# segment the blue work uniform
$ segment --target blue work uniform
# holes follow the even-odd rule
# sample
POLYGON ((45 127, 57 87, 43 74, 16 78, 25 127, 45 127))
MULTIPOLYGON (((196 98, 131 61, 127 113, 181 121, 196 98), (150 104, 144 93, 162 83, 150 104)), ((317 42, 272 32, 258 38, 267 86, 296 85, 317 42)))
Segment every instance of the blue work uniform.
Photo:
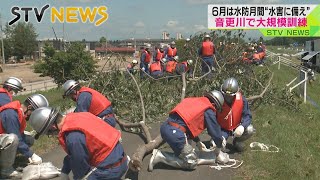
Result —
POLYGON ((11 102, 12 102, 9 96, 5 93, 0 93, 0 107, 5 105, 6 104, 10 103, 11 102))
MULTIPOLYGON (((243 104, 242 114, 241 125, 246 129, 252 122, 252 116, 251 111, 250 111, 248 102, 244 96, 242 94, 243 104)), ((222 136, 226 139, 231 135, 232 135, 233 132, 232 131, 228 131, 224 129, 221 129, 222 133, 222 136)))
MULTIPOLYGON (((141 70, 139 71, 142 71, 142 68, 144 68, 146 73, 149 73, 149 63, 145 62, 146 60, 146 52, 144 51, 141 56, 140 59, 140 68, 141 70)), ((144 75, 144 73, 143 72, 140 72, 140 77, 143 77, 144 75)))
MULTIPOLYGON (((90 156, 86 143, 86 137, 82 132, 78 131, 70 131, 65 134, 65 138, 66 146, 68 154, 64 159, 63 166, 61 172, 67 174, 68 174, 72 171, 75 179, 81 179, 95 167, 90 166, 89 162, 90 156)), ((98 165, 96 170, 88 177, 88 180, 105 179, 112 179, 116 180, 120 179, 125 173, 128 168, 127 163, 128 160, 122 161, 125 155, 123 147, 119 142, 107 157, 98 165), (111 168, 106 168, 109 166, 111 168)))
MULTIPOLYGON (((74 112, 89 112, 89 110, 91 103, 92 97, 91 93, 87 92, 81 92, 78 97, 76 104, 77 104, 76 108, 74 112)), ((98 113, 98 117, 102 118, 103 120, 113 127, 117 126, 116 125, 116 120, 113 114, 113 110, 111 104, 109 107, 104 110, 99 114, 98 113), (109 115, 111 116, 108 116, 109 115)))
MULTIPOLYGON (((174 56, 169 56, 168 53, 168 49, 169 47, 165 49, 164 52, 164 57, 169 61, 170 61, 174 60, 174 56)), ((171 49, 177 49, 175 48, 177 47, 173 48, 171 49)), ((177 53, 175 54, 178 54, 178 50, 177 53)))
POLYGON ((211 70, 213 66, 214 67, 215 66, 213 56, 202 56, 202 46, 201 46, 198 51, 199 56, 201 57, 203 61, 202 62, 202 73, 204 74, 208 72, 209 72, 209 67, 211 70))
POLYGON ((186 72, 190 77, 192 74, 192 70, 190 66, 189 68, 185 65, 187 64, 179 63, 176 65, 176 73, 179 74, 183 74, 181 73, 186 72))
MULTIPOLYGON (((188 129, 185 123, 181 117, 176 113, 174 113, 169 115, 167 121, 162 124, 160 130, 161 135, 164 141, 167 142, 174 152, 176 156, 179 156, 184 146, 187 142, 186 143, 186 138, 184 132, 178 128, 170 125, 168 121, 178 124, 183 127, 187 129, 188 129)), ((204 119, 207 130, 209 135, 211 136, 218 148, 222 148, 222 143, 221 128, 216 118, 216 113, 211 109, 207 109, 204 113, 204 119)), ((186 136, 189 137, 189 132, 187 132, 186 136)))
POLYGON ((26 142, 25 138, 27 137, 22 133, 20 133, 20 124, 18 116, 18 114, 15 110, 11 109, 4 109, 0 114, 0 123, 2 123, 2 126, 6 133, 7 134, 14 134, 18 136, 19 142, 17 150, 20 153, 24 156, 28 158, 30 158, 33 154, 33 153, 26 142))

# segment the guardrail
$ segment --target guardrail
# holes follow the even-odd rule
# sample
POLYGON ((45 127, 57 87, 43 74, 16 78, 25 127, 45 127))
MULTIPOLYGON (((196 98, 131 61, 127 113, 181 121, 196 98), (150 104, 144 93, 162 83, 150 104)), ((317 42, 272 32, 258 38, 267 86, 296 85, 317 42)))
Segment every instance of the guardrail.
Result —
POLYGON ((23 84, 23 85, 26 90, 18 94, 28 94, 38 91, 43 91, 51 89, 57 87, 57 84, 52 80, 46 80, 44 81, 35 82, 31 83, 23 84))

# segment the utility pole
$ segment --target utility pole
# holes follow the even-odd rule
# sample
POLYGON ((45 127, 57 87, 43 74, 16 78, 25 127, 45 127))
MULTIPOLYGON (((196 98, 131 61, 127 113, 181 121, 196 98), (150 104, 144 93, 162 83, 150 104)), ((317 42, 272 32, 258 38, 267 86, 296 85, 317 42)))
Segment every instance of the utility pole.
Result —
POLYGON ((3 64, 5 64, 5 58, 4 49, 3 34, 2 22, 2 18, 0 14, 0 23, 1 37, 2 48, 2 52, 3 64))
POLYGON ((108 42, 107 37, 107 33, 106 35, 106 41, 105 45, 106 47, 105 46, 106 54, 107 56, 107 40, 108 42))

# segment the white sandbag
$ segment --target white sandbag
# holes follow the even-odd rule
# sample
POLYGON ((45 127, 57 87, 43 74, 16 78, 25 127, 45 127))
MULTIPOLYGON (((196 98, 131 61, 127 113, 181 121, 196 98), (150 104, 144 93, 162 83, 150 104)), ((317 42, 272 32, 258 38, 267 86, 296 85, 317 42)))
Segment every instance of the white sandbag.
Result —
POLYGON ((22 180, 28 180, 45 179, 51 179, 56 177, 60 175, 60 172, 58 168, 54 166, 51 162, 45 162, 47 163, 42 163, 38 165, 30 165, 26 166, 23 170, 23 175, 22 180))

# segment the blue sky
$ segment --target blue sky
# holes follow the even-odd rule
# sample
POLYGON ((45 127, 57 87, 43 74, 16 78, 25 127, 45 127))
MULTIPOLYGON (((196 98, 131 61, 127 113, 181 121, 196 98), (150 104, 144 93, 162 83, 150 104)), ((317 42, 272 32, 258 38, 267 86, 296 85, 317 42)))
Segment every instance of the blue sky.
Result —
MULTIPOLYGON (((179 32, 185 37, 199 31, 205 31, 207 28, 207 5, 211 4, 297 4, 305 3, 306 4, 319 4, 319 0, 311 0, 307 1, 295 0, 242 0, 244 1, 236 0, 163 0, 159 1, 155 0, 1 0, 0 7, 0 12, 3 21, 7 22, 15 17, 11 14, 11 7, 16 6, 28 6, 40 8, 46 4, 50 4, 50 6, 58 7, 73 6, 81 7, 108 6, 109 19, 105 23, 98 27, 93 24, 89 23, 65 24, 65 33, 67 40, 79 40, 83 39, 90 40, 97 40, 102 36, 106 36, 110 39, 124 39, 133 37, 138 38, 161 38, 161 32, 165 30, 170 33, 170 37, 176 37, 176 33, 179 32)), ((36 18, 32 15, 30 20, 35 26, 39 35, 38 39, 52 38, 54 35, 52 31, 53 26, 58 37, 62 37, 62 24, 58 23, 52 24, 50 21, 50 12, 47 11, 41 23, 36 23, 36 18)), ((253 36, 259 37, 260 33, 256 31, 248 33, 253 36)))

